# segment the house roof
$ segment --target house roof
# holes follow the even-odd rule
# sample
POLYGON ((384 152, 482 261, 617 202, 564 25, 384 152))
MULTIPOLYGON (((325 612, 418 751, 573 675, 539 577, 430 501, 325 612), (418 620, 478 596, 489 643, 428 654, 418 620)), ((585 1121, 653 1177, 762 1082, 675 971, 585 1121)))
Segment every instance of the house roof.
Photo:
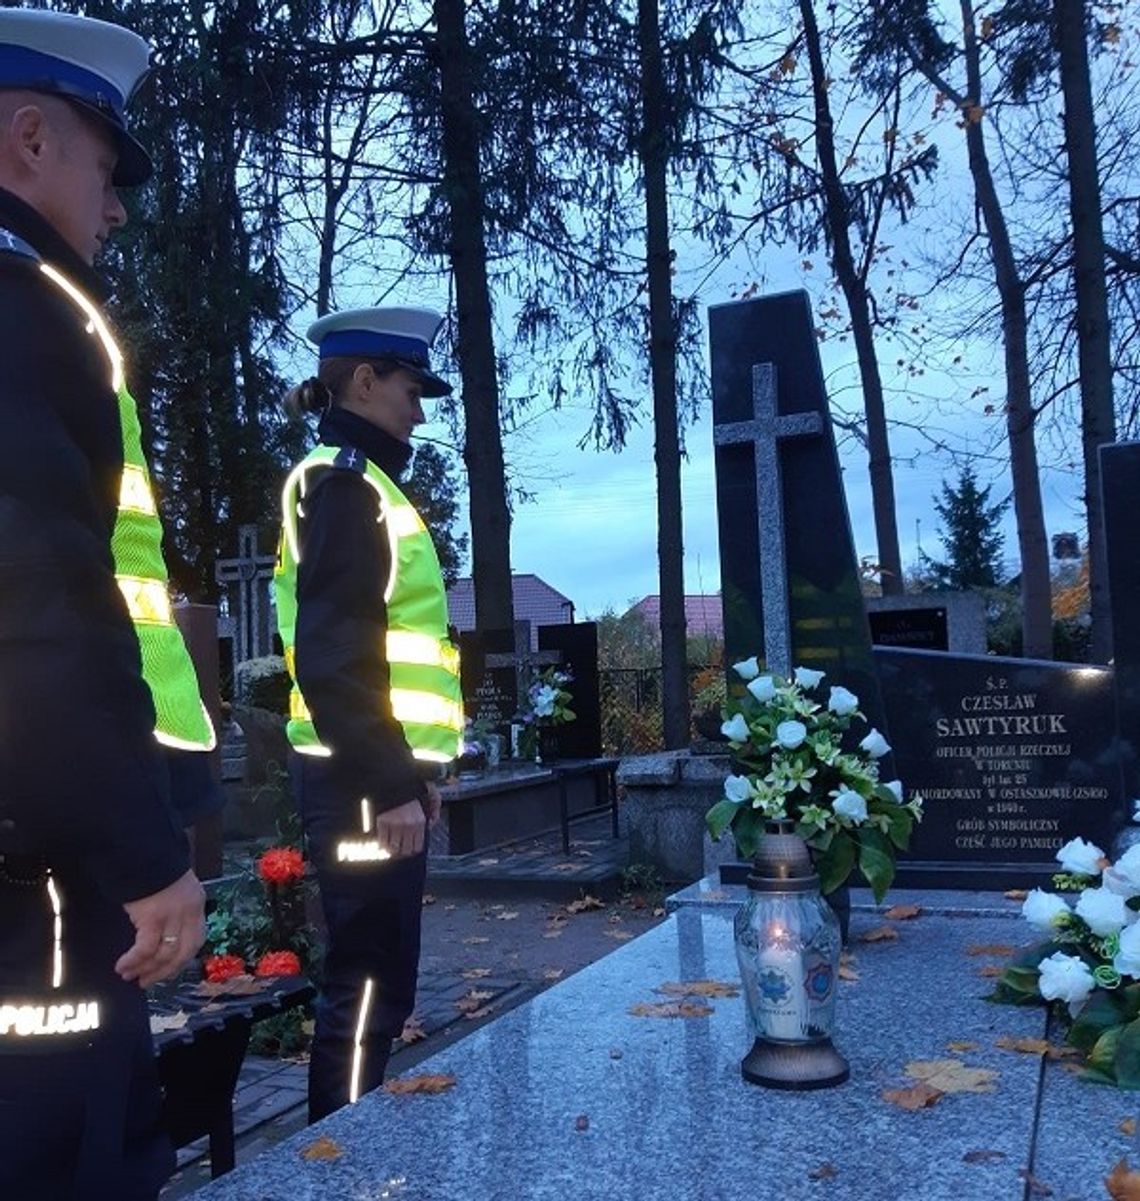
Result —
MULTIPOLYGON (((564 624, 574 622, 574 602, 534 574, 512 574, 512 594, 515 619, 531 621, 532 626, 564 624)), ((450 623, 459 631, 476 629, 474 585, 473 578, 465 577, 458 580, 447 592, 447 599, 450 623)))
MULTIPOLYGON (((706 637, 723 640, 723 614, 721 596, 717 594, 709 595, 695 594, 684 596, 686 632, 689 637, 706 637)), ((651 595, 645 597, 630 608, 627 613, 637 613, 654 628, 660 628, 660 595, 651 595)))

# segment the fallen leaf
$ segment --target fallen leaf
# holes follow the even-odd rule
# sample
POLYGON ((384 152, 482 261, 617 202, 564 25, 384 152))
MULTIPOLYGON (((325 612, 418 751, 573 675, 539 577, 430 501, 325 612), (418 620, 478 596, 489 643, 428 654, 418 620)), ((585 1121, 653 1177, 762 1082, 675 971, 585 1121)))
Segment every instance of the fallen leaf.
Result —
POLYGON ((644 1017, 685 1018, 703 1017, 711 1015, 714 1011, 711 1007, 686 1001, 662 1003, 641 1003, 633 1006, 629 1009, 629 1013, 634 1016, 644 1017))
POLYGON ((549 981, 556 981, 562 978, 564 974, 564 969, 560 968, 555 969, 548 969, 543 974, 543 979, 549 981))
POLYGON ((149 1019, 151 1033, 156 1034, 181 1029, 186 1025, 189 1019, 189 1015, 184 1009, 171 1014, 152 1014, 149 1019))
POLYGON ((607 921, 611 924, 620 924, 624 920, 621 914, 616 912, 610 914, 607 921))
POLYGON ((892 1090, 885 1090, 881 1095, 883 1099, 902 1109, 913 1111, 929 1107, 937 1103, 943 1094, 940 1090, 925 1083, 920 1083, 910 1087, 892 1090))
POLYGON ((475 1020, 480 1019, 494 1012, 496 1006, 486 1006, 473 1010, 466 1011, 463 1016, 467 1020, 475 1020))
POLYGON ((619 941, 626 941, 635 937, 634 933, 614 928, 604 930, 604 935, 619 941))
POLYGON ((947 1042, 947 1050, 956 1053, 965 1053, 979 1050, 979 1044, 969 1041, 958 1041, 947 1042))
POLYGON ((501 861, 497 858, 485 858, 477 860, 478 866, 489 866, 496 865, 501 861))
POLYGON ((454 911, 457 907, 457 905, 453 903, 444 905, 444 912, 450 912, 454 911))
POLYGON ((520 916, 518 911, 505 911, 497 914, 497 920, 507 921, 516 919, 520 916))
POLYGON ((1053 1195, 1053 1189, 1049 1186, 1034 1176, 1027 1169, 1023 1169, 1018 1172, 1018 1177, 1026 1182, 1029 1197, 1034 1196, 1047 1197, 1053 1195))
POLYGON ((1121 1121, 1118 1128, 1121 1133, 1131 1137, 1136 1134, 1137 1123, 1135 1117, 1128 1117, 1121 1121))
POLYGON ((1003 944, 971 944, 966 947, 966 954, 973 956, 993 956, 1006 958, 1015 955, 1017 948, 1003 944))
POLYGON ((490 941, 489 937, 481 936, 470 936, 462 940, 465 945, 473 945, 484 944, 490 941))
POLYGON ((560 928, 556 928, 554 929, 548 930, 543 933, 542 937, 548 939, 552 939, 560 937, 564 931, 560 928))
POLYGON ((1029 1037, 1015 1037, 1007 1035, 1002 1035, 995 1040, 995 1044, 998 1048, 1028 1054, 1045 1055, 1049 1050, 1051 1045, 1048 1040, 1029 1037))
POLYGON ((812 1181, 834 1179, 839 1175, 838 1169, 831 1162, 825 1162, 817 1168, 808 1173, 808 1178, 812 1181))
POLYGON ((840 980, 851 982, 857 982, 860 978, 859 973, 854 970, 849 963, 845 963, 841 962, 838 969, 838 976, 840 980))
POLYGON ((560 863, 552 866, 551 870, 555 872, 572 873, 580 871, 584 865, 576 863, 560 863))
POLYGON ((981 1149, 967 1152, 963 1156, 963 1161, 970 1164, 981 1163, 990 1163, 1004 1161, 1007 1157, 1007 1153, 997 1150, 993 1150, 981 1149))
POLYGON ((984 965, 977 970, 977 974, 983 978, 999 978, 1003 973, 1003 968, 997 965, 984 965))
POLYGON ((667 912, 664 907, 658 906, 652 910, 652 916, 657 917, 665 917, 667 912))
POLYGON ((486 1001, 493 997, 494 993, 489 990, 478 990, 472 989, 462 997, 454 1002, 455 1007, 463 1012, 469 1012, 479 1008, 486 1001))
POLYGON ((958 1059, 939 1059, 928 1061, 912 1061, 905 1066, 906 1075, 925 1083, 942 1093, 964 1092, 985 1093, 994 1092, 994 1083, 1001 1074, 991 1069, 969 1067, 958 1059))
POLYGON ((898 932, 892 927, 888 925, 884 925, 868 932, 864 934, 860 937, 860 941, 869 943, 896 940, 899 938, 898 932))
POLYGON ((447 1091, 457 1083, 455 1076, 444 1074, 429 1074, 418 1076, 405 1077, 387 1081, 383 1087, 386 1092, 399 1095, 422 1094, 438 1094, 447 1091))
POLYGON ((422 898, 422 906, 429 906, 436 903, 437 899, 435 895, 425 893, 422 898))
POLYGON ((265 990, 271 984, 268 977, 258 978, 248 974, 241 974, 217 983, 205 981, 199 983, 192 991, 195 995, 210 997, 251 995, 265 990))
POLYGON ((734 998, 740 996, 740 985, 733 983, 710 980, 699 980, 662 984, 654 990, 668 995, 734 998))
POLYGON ((337 1160, 343 1153, 343 1149, 336 1141, 327 1136, 322 1136, 303 1148, 301 1152, 302 1157, 308 1160, 337 1160))
POLYGON ((1105 1184, 1112 1201, 1140 1201, 1140 1172, 1131 1170, 1127 1158, 1122 1158, 1114 1167, 1110 1176, 1105 1179, 1105 1184))
POLYGON ((575 1130, 581 1132, 588 1130, 589 1126, 589 1115, 581 1114, 575 1118, 575 1130))
POLYGON ((891 907, 885 912, 884 917, 890 920, 910 920, 918 917, 922 912, 921 906, 912 904, 899 904, 891 907))
POLYGON ((407 1046, 426 1038, 427 1034, 417 1016, 413 1015, 405 1021, 399 1040, 407 1046))
POLYGON ((479 979, 487 977, 491 974, 491 969, 487 968, 471 968, 463 971, 461 974, 464 979, 479 979))
POLYGON ((587 894, 581 898, 570 903, 565 907, 568 913, 575 914, 591 910, 599 910, 605 908, 604 902, 597 898, 587 894))
POLYGON ((1006 899, 1017 901, 1023 901, 1027 898, 1028 894, 1027 890, 1017 889, 1012 889, 1007 891, 1003 894, 1006 899))

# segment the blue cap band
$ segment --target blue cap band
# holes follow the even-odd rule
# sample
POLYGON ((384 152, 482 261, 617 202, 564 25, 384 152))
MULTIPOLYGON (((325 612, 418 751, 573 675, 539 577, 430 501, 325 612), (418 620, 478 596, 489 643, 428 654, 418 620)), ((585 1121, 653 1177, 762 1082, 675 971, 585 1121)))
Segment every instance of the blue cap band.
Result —
POLYGON ((395 357, 410 360, 425 367, 428 363, 424 340, 412 337, 362 330, 339 330, 328 333, 320 342, 319 355, 321 359, 333 357, 395 357))
POLYGON ((0 44, 0 87, 52 92, 83 100, 112 115, 122 124, 126 99, 108 79, 75 64, 36 50, 9 44, 0 44))

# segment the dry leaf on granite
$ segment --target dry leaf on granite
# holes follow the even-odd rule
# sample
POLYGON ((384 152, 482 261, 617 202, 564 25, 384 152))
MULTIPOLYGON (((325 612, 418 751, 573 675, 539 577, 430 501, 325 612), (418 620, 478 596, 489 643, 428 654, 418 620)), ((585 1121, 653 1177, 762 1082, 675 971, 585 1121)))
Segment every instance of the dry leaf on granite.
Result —
POLYGON ((1018 889, 1012 889, 1007 891, 1003 894, 1005 898, 1014 901, 1023 901, 1027 899, 1028 893, 1026 890, 1018 889))
POLYGON ((248 974, 240 974, 217 983, 203 981, 196 985, 192 991, 196 995, 210 997, 251 995, 264 991, 270 984, 270 978, 257 978, 248 974))
POLYGON ((475 945, 488 943, 490 941, 489 937, 481 936, 471 936, 463 939, 462 941, 464 945, 475 945))
POLYGON ((548 969, 543 974, 543 979, 547 981, 556 981, 562 978, 564 974, 564 969, 560 968, 548 969))
POLYGON ((997 1150, 992 1150, 983 1149, 966 1152, 963 1156, 963 1161, 970 1164, 999 1162, 1004 1161, 1007 1157, 1007 1153, 997 1150))
POLYGON ((1133 1117, 1127 1117, 1120 1122, 1118 1128, 1121 1133, 1130 1137, 1135 1135, 1137 1126, 1137 1120, 1133 1117))
POLYGON ((817 1168, 808 1173, 808 1178, 812 1181, 834 1179, 839 1175, 838 1169, 830 1162, 825 1162, 817 1168))
POLYGON ((589 1117, 585 1114, 579 1114, 575 1120, 575 1130, 579 1132, 583 1132, 589 1129, 589 1117))
POLYGON ((1121 1159, 1114 1167, 1110 1176, 1105 1179, 1105 1184, 1112 1201, 1140 1201, 1140 1172, 1131 1170, 1127 1159, 1121 1159))
POLYGON ((427 1034, 423 1027, 419 1018, 413 1015, 405 1021, 399 1040, 407 1046, 426 1038, 427 1034))
POLYGON ((321 1136, 313 1142, 304 1147, 301 1152, 303 1158, 316 1161, 325 1160, 334 1160, 340 1158, 343 1153, 342 1147, 334 1140, 327 1136, 321 1136))
POLYGON ((473 989, 454 1003, 455 1007, 464 1012, 469 1012, 479 1008, 483 1003, 494 996, 494 992, 489 990, 479 990, 473 989))
POLYGON ((970 944, 965 949, 967 955, 974 956, 990 956, 1008 958, 1016 953, 1017 948, 1004 944, 970 944))
POLYGON ((662 917, 666 916, 666 910, 663 906, 659 906, 653 909, 652 916, 657 917, 662 917))
POLYGON ((947 1043, 947 1050, 956 1053, 965 1053, 979 1050, 979 1046, 976 1042, 960 1040, 956 1040, 947 1043))
POLYGON ((636 936, 631 932, 615 928, 611 928, 604 931, 604 935, 618 941, 628 941, 636 936))
POLYGON ((692 1018, 709 1016, 715 1011, 709 1006, 684 1001, 664 1003, 641 1003, 633 1006, 628 1010, 632 1016, 646 1017, 679 1018, 692 1018))
POLYGON ((557 928, 549 929, 543 933, 542 937, 548 939, 560 938, 563 933, 563 928, 557 928))
POLYGON ((171 1014, 151 1014, 149 1020, 151 1033, 156 1034, 181 1029, 186 1025, 189 1019, 189 1015, 184 1009, 171 1014))
POLYGON ((682 996, 700 996, 710 998, 734 998, 740 995, 740 984, 710 980, 668 982, 657 987, 655 991, 669 995, 682 996))
POLYGON ((977 970, 977 976, 988 979, 1001 977, 1004 969, 999 965, 984 965, 977 970))
POLYGON ((1050 1043, 1048 1040, 1029 1037, 1016 1037, 1004 1035, 995 1040, 995 1044, 998 1048, 1028 1054, 1046 1055, 1052 1059, 1061 1059, 1075 1057, 1082 1054, 1078 1048, 1065 1047, 1050 1043))
POLYGON ((918 917, 922 912, 921 906, 912 904, 898 904, 891 907, 884 913, 884 917, 889 920, 910 920, 918 917))
POLYGON ((838 979, 849 982, 857 982, 860 978, 859 973, 852 967, 850 962, 841 962, 838 969, 838 979))
POLYGON ((478 866, 491 866, 496 865, 501 861, 497 858, 484 858, 477 861, 478 866))
POLYGON ((580 871, 584 865, 575 863, 560 863, 552 866, 550 870, 555 872, 572 873, 580 871))
POLYGON ((422 906, 429 906, 435 904, 437 899, 435 895, 424 893, 422 899, 422 906))
POLYGON ((605 908, 604 902, 597 898, 587 894, 581 898, 570 903, 565 907, 568 913, 575 914, 592 910, 599 910, 605 908))
POLYGON ((445 1074, 428 1074, 419 1076, 404 1077, 387 1081, 383 1087, 387 1093, 399 1095, 423 1094, 430 1095, 443 1093, 456 1085, 456 1077, 445 1074))
POLYGON ((506 912, 501 912, 496 915, 497 920, 507 921, 516 919, 520 916, 518 911, 504 911, 506 912))
POLYGON ((939 1059, 927 1061, 912 1061, 905 1066, 906 1074, 944 1093, 964 1092, 985 1093, 994 1092, 994 1083, 1001 1074, 993 1069, 973 1068, 956 1059, 939 1059))
POLYGON ((491 969, 487 968, 477 968, 464 969, 461 974, 464 979, 479 979, 484 978, 491 974, 491 969))
POLYGON ((860 936, 860 941, 870 943, 895 940, 899 938, 898 932, 892 927, 888 925, 884 925, 865 933, 860 936))
POLYGON ((882 1099, 904 1110, 914 1111, 933 1106, 944 1095, 940 1090, 925 1083, 920 1083, 909 1087, 892 1090, 886 1090, 881 1094, 882 1099))
POLYGON ((465 1019, 470 1021, 480 1019, 489 1015, 495 1011, 496 1006, 491 1005, 472 1010, 465 1011, 463 1015, 465 1019))

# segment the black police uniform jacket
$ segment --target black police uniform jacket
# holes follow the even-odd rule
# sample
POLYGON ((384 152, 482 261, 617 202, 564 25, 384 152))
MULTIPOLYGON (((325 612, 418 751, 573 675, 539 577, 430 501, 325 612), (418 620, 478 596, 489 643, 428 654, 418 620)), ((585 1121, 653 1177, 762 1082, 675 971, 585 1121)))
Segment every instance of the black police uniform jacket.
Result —
MULTIPOLYGON (((177 880, 189 868, 186 843, 170 799, 169 774, 153 733, 156 713, 142 673, 138 642, 114 574, 111 545, 123 463, 120 423, 107 355, 72 301, 25 255, 5 251, 0 237, 0 853, 38 854, 59 862, 80 862, 107 896, 119 902, 152 894, 177 880)), ((0 226, 24 240, 98 304, 106 298, 101 281, 38 214, 12 194, 0 188, 0 226)))

